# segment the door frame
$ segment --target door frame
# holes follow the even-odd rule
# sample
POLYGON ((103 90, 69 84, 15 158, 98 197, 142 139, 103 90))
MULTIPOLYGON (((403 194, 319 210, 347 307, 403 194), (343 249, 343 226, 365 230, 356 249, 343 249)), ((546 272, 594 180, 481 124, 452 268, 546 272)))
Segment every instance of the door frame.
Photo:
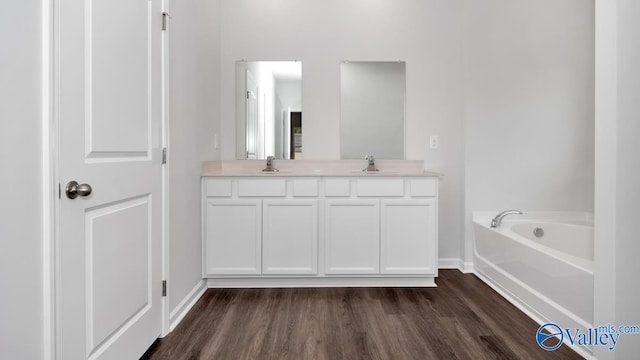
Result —
MULTIPOLYGON (((57 316, 59 310, 58 289, 60 282, 59 266, 60 218, 61 181, 59 177, 60 169, 60 140, 59 97, 58 55, 57 22, 58 13, 56 4, 62 0, 42 0, 41 24, 42 38, 41 74, 42 90, 41 94, 42 124, 41 142, 42 146, 42 196, 43 206, 41 215, 43 220, 42 230, 43 298, 43 360, 61 359, 57 333, 61 331, 57 316)), ((161 134, 163 148, 168 148, 169 138, 169 28, 161 33, 161 93, 161 134)), ((169 162, 162 167, 162 220, 161 248, 162 253, 161 278, 167 280, 169 276, 169 194, 169 162)), ((162 297, 161 305, 162 319, 162 338, 170 332, 170 316, 169 291, 167 287, 167 296, 162 297)), ((168 12, 170 0, 161 0, 161 12, 168 12)))
MULTIPOLYGON (((165 336, 171 331, 170 326, 170 308, 169 297, 171 290, 168 283, 170 271, 170 191, 170 162, 168 161, 170 145, 170 75, 170 69, 169 54, 170 46, 169 35, 171 28, 170 23, 171 16, 167 15, 167 25, 161 36, 161 105, 162 103, 161 116, 162 148, 165 149, 166 160, 162 167, 162 227, 162 262, 161 266, 162 270, 161 278, 167 282, 166 291, 166 296, 163 296, 161 304, 162 308, 162 330, 161 337, 165 336)), ((162 13, 170 14, 170 0, 161 0, 162 13)))
POLYGON ((57 304, 55 300, 58 281, 56 267, 58 263, 56 260, 57 256, 56 245, 59 238, 59 229, 58 220, 59 216, 58 187, 58 162, 59 158, 58 143, 58 122, 54 109, 54 105, 58 97, 54 87, 58 82, 55 78, 54 58, 55 54, 54 42, 55 24, 55 0, 42 0, 42 54, 41 58, 42 78, 41 104, 42 108, 42 173, 43 177, 42 190, 43 210, 42 214, 43 222, 42 246, 43 282, 43 359, 50 360, 59 358, 57 342, 57 325, 56 320, 57 304))

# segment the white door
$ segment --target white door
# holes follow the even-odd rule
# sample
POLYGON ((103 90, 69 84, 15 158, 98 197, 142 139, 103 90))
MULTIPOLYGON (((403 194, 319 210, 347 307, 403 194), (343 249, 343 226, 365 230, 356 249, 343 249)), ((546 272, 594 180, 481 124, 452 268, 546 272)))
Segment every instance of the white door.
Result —
POLYGON ((327 274, 378 274, 380 261, 379 256, 379 200, 326 200, 325 205, 325 268, 327 274))
POLYGON ((66 359, 138 359, 161 333, 161 207, 162 203, 161 180, 161 9, 159 0, 66 0, 55 2, 56 105, 59 122, 59 177, 61 185, 61 197, 59 201, 59 232, 56 245, 57 265, 56 299, 57 303, 57 358, 66 359), (72 199, 65 194, 65 185, 74 180, 92 187, 90 196, 86 185, 77 188, 78 198, 72 199))
POLYGON ((246 70, 246 102, 245 106, 246 122, 246 159, 259 159, 258 154, 258 135, 259 131, 258 126, 258 111, 259 107, 258 100, 258 86, 252 74, 249 70, 246 70))
POLYGON ((285 109, 284 114, 283 129, 282 127, 283 133, 283 159, 292 159, 291 148, 291 144, 290 142, 291 136, 290 132, 291 128, 291 108, 289 107, 285 109))
POLYGON ((275 274, 279 275, 292 274, 317 274, 318 244, 318 200, 297 200, 288 199, 284 200, 263 200, 263 274, 275 274))
POLYGON ((262 201, 258 199, 240 200, 229 200, 207 199, 205 205, 205 267, 204 271, 206 275, 234 275, 261 274, 262 242, 262 201))
POLYGON ((381 248, 381 274, 425 274, 436 275, 437 232, 436 223, 436 199, 426 199, 424 200, 381 200, 381 232, 380 236, 381 248))

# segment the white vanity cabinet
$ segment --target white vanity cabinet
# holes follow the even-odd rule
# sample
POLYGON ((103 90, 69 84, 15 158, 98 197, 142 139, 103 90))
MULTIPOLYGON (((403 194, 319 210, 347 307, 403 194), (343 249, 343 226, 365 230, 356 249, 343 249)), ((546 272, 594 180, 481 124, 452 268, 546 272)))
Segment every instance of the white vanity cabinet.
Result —
POLYGON ((434 286, 433 280, 437 275, 437 178, 424 176, 385 176, 371 175, 302 177, 279 175, 203 177, 203 275, 214 286, 434 286))
POLYGON ((256 179, 205 178, 203 182, 204 204, 204 276, 229 275, 259 275, 263 274, 284 275, 316 274, 318 254, 318 199, 285 199, 288 186, 297 188, 301 197, 305 195, 317 196, 318 179, 298 179, 292 182, 284 178, 256 179), (316 190, 313 192, 314 182, 316 190))
POLYGON ((374 274, 435 275, 437 271, 437 179, 416 179, 395 177, 385 178, 328 179, 325 183, 327 200, 325 200, 325 274, 374 274), (349 197, 342 200, 333 200, 334 197, 349 197))

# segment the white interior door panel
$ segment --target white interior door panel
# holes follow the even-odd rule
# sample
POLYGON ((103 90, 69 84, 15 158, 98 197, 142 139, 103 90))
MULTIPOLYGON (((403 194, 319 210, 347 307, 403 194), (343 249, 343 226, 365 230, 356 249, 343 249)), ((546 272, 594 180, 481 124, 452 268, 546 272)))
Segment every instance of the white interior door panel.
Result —
POLYGON ((56 74, 56 109, 59 125, 59 174, 62 192, 59 204, 59 234, 56 245, 57 261, 57 357, 63 359, 138 359, 161 333, 162 190, 161 137, 161 0, 66 0, 56 2, 55 36, 56 74), (73 180, 91 186, 91 194, 83 193, 71 200, 65 193, 65 185, 73 180))

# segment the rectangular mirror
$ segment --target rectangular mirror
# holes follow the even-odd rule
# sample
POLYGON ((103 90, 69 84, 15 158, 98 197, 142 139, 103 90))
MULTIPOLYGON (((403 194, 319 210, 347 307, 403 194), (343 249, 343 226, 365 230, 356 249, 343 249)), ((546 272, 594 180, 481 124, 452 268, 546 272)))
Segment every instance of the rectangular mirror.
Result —
POLYGON ((403 160, 405 156, 405 62, 361 62, 343 61, 340 67, 340 149, 341 159, 363 159, 366 154, 374 155, 376 159, 394 159, 403 160))
POLYGON ((303 154, 302 139, 302 63, 298 61, 236 61, 236 159, 265 159, 269 156, 273 156, 277 159, 301 159, 303 154))

